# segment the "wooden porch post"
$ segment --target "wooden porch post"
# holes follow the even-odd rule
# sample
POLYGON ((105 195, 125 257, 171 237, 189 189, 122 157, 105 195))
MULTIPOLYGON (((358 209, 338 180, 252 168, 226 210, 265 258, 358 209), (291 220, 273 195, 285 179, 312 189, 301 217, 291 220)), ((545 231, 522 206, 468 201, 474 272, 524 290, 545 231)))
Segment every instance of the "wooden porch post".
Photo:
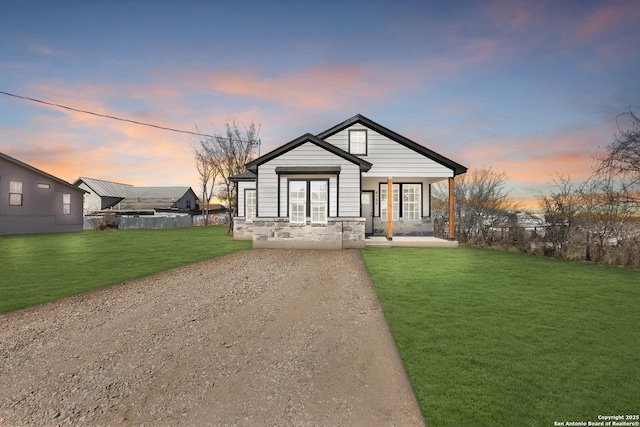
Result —
POLYGON ((455 225, 454 221, 455 215, 454 210, 455 206, 454 199, 454 177, 450 177, 448 181, 449 191, 449 239, 453 240, 455 237, 455 225))
POLYGON ((387 193, 387 236, 388 240, 392 240, 393 234, 393 217, 392 213, 393 199, 393 177, 388 177, 387 186, 388 184, 387 193))

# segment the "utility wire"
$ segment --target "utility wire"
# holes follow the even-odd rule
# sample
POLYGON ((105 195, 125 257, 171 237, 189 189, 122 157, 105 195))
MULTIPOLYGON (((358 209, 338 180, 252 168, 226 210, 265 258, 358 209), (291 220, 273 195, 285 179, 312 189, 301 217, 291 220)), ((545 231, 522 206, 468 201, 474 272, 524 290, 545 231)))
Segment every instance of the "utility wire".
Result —
POLYGON ((121 118, 109 115, 101 114, 85 110, 70 107, 55 103, 48 102, 28 97, 18 95, 2 91, 0 91, 0 94, 47 105, 95 116, 141 125, 174 132, 189 134, 197 136, 202 136, 210 138, 218 138, 211 135, 201 133, 175 129, 128 119, 121 118))

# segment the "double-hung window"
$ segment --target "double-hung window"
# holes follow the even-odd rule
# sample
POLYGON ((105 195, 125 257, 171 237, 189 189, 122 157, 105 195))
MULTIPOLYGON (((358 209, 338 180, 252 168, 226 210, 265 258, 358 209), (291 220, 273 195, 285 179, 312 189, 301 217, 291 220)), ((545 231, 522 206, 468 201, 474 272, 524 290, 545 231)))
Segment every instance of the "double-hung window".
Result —
POLYGON ((367 130, 349 130, 349 151, 351 154, 362 155, 367 155, 367 130))
POLYGON ((22 181, 10 181, 9 186, 9 205, 14 206, 23 206, 23 196, 22 181))
POLYGON ((245 221, 253 221, 256 215, 256 189, 246 189, 245 192, 245 221))
POLYGON ((289 181, 289 215, 290 223, 304 224, 306 220, 306 199, 307 201, 306 193, 307 181, 289 181))
MULTIPOLYGON (((380 211, 381 221, 387 221, 388 219, 387 213, 388 207, 388 184, 384 184, 380 186, 380 211)), ((399 217, 399 184, 393 184, 392 205, 392 221, 398 221, 399 217)))
MULTIPOLYGON (((400 184, 393 184, 392 203, 392 221, 398 221, 400 216, 406 221, 418 221, 421 219, 422 195, 422 184, 410 184, 402 183, 400 184), (400 195, 402 195, 402 204, 400 204, 400 195)), ((380 184, 380 217, 383 222, 388 220, 388 184, 380 184)))
POLYGON ((301 224, 305 224, 307 216, 311 218, 311 223, 322 224, 326 224, 328 216, 328 200, 329 184, 327 179, 322 180, 289 180, 289 217, 290 223, 301 224))
POLYGON ((327 223, 328 187, 328 181, 310 181, 311 195, 311 223, 320 223, 325 224, 327 223))
POLYGON ((403 206, 403 219, 407 221, 419 221, 421 214, 421 184, 402 184, 403 206))
POLYGON ((71 213, 71 195, 66 193, 62 193, 63 205, 63 214, 66 215, 70 215, 71 213))

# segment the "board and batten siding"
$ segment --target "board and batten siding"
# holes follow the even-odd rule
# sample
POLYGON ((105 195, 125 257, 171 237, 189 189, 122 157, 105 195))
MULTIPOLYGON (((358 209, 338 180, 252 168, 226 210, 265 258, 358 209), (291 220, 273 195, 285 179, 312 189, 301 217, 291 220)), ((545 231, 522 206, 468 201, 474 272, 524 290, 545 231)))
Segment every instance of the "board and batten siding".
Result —
MULTIPOLYGON (((360 217, 360 170, 359 166, 312 143, 307 142, 263 164, 258 166, 258 216, 263 217, 278 217, 278 176, 275 171, 276 167, 311 166, 340 166, 341 170, 338 179, 334 176, 329 179, 329 198, 330 216, 353 217, 360 217), (339 193, 339 200, 337 204, 336 200, 339 193), (337 210, 339 202, 339 213, 337 210), (338 182, 340 187, 338 192, 338 182)), ((280 216, 285 217, 287 213, 287 179, 302 178, 309 178, 309 175, 286 176, 282 175, 280 185, 280 216)), ((329 175, 313 175, 314 178, 327 178, 329 175)))
POLYGON ((367 130, 367 155, 358 156, 374 165, 362 176, 375 177, 423 177, 440 178, 453 176, 452 170, 425 156, 361 124, 355 124, 325 139, 325 141, 348 152, 349 148, 348 138, 349 130, 367 130))

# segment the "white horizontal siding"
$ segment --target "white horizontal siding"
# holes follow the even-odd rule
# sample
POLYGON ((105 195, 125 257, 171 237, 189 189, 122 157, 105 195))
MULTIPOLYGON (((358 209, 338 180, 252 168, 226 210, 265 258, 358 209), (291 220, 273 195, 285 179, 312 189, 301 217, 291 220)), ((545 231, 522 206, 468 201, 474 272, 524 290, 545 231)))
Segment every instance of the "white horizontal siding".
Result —
POLYGON ((255 182, 243 181, 238 181, 238 190, 237 194, 238 200, 238 211, 236 215, 239 217, 245 217, 245 197, 244 199, 246 189, 255 189, 256 187, 255 182))
POLYGON ((286 216, 288 211, 287 200, 287 179, 317 177, 330 178, 329 198, 330 216, 360 216, 360 171, 359 166, 319 147, 312 143, 308 142, 297 147, 258 167, 258 216, 263 217, 276 217, 278 213, 277 181, 278 177, 275 171, 277 167, 312 166, 341 166, 341 171, 338 179, 324 175, 300 175, 290 176, 282 175, 280 185, 280 216, 286 216), (340 197, 339 202, 336 200, 339 193, 340 197), (340 186, 339 192, 337 188, 338 181, 340 186))
POLYGON ((327 138, 326 141, 348 152, 348 138, 349 130, 367 129, 367 155, 359 157, 373 164, 372 168, 363 176, 380 177, 429 177, 433 178, 453 176, 453 171, 433 160, 418 153, 358 123, 327 138))

